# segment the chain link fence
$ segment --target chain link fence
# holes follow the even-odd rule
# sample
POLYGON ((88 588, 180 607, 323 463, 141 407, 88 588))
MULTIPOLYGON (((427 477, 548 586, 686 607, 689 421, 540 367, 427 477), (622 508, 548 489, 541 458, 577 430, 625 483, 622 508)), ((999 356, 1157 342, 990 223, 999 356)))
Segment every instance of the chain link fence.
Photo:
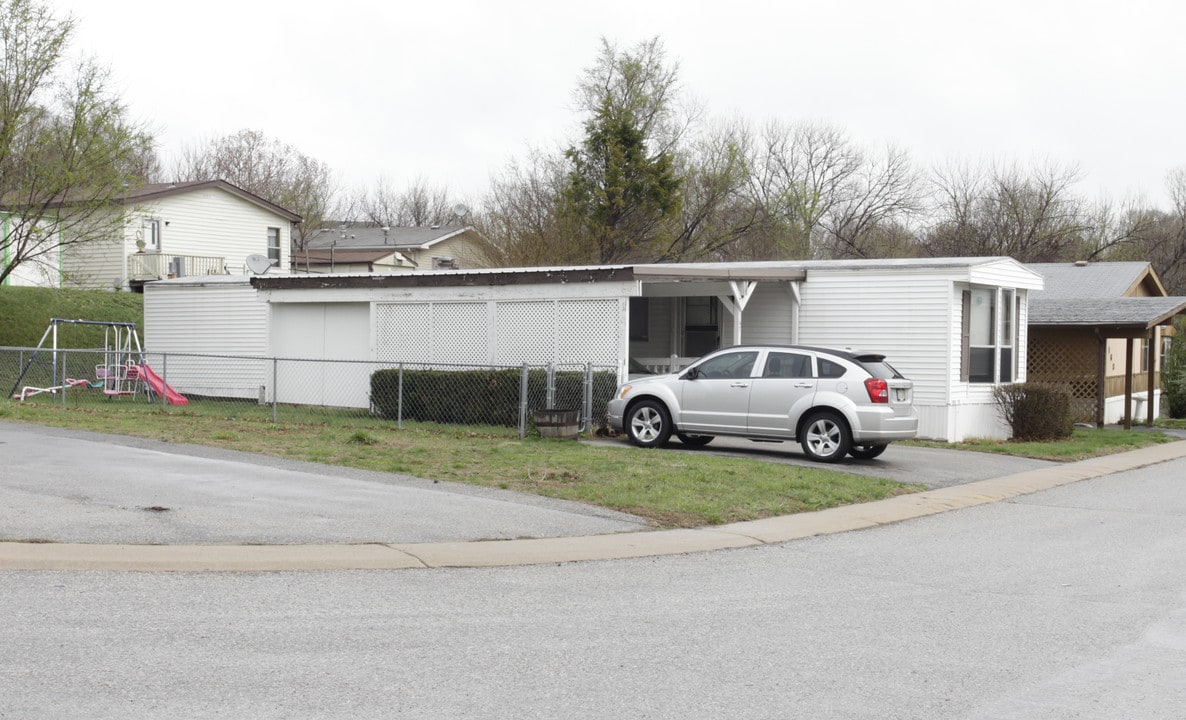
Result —
POLYGON ((0 387, 16 402, 74 406, 123 406, 170 413, 216 414, 223 417, 256 417, 278 422, 314 421, 325 418, 385 418, 400 427, 407 422, 516 427, 521 438, 537 428, 543 435, 564 437, 603 426, 607 404, 618 384, 617 368, 591 365, 495 366, 392 363, 128 351, 0 347, 0 387))

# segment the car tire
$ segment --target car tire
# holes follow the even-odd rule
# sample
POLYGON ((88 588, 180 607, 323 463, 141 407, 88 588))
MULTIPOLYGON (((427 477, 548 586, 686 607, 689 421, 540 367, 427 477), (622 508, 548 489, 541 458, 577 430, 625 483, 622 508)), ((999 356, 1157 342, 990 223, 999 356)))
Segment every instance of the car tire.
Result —
POLYGON ((644 448, 660 447, 666 444, 672 432, 670 414, 662 403, 652 400, 643 400, 631 406, 627 412, 624 424, 627 435, 631 443, 644 448))
POLYGON ((881 455, 887 448, 889 444, 867 444, 850 447, 849 454, 854 458, 864 460, 871 460, 881 455))
POLYGON ((837 462, 847 454, 851 447, 851 432, 843 418, 834 412, 818 412, 809 416, 803 423, 800 441, 804 453, 812 460, 829 463, 837 462))
POLYGON ((680 433, 677 432, 677 436, 681 443, 690 447, 701 447, 710 443, 714 438, 714 436, 708 435, 700 435, 680 433))

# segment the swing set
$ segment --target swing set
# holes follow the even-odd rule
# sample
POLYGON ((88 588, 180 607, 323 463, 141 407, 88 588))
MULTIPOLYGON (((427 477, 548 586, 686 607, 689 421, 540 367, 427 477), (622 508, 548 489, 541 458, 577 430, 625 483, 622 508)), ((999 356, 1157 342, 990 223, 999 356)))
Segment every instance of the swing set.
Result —
POLYGON ((26 398, 45 393, 56 394, 60 391, 82 387, 101 388, 106 396, 138 395, 142 390, 151 402, 154 394, 163 395, 169 404, 186 405, 188 400, 168 386, 147 366, 135 324, 128 322, 114 322, 51 318, 50 323, 33 353, 23 367, 11 392, 12 397, 23 402, 26 398), (104 328, 103 362, 94 366, 95 381, 66 377, 64 355, 59 348, 58 326, 63 325, 99 326, 104 328), (44 352, 50 353, 51 383, 44 387, 21 385, 30 369, 38 360, 38 356, 44 352))

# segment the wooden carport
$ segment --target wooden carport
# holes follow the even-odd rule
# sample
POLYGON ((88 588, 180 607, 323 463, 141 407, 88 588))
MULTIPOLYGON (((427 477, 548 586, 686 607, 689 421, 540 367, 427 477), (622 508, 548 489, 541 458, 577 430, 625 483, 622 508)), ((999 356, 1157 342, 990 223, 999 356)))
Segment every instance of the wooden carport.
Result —
MULTIPOLYGON (((1098 427, 1104 425, 1107 351, 1108 340, 1125 339, 1124 399, 1123 426, 1131 430, 1134 381, 1133 355, 1136 340, 1149 339, 1151 353, 1156 348, 1157 328, 1171 325, 1177 315, 1186 314, 1186 297, 1123 297, 1104 299, 1034 299, 1030 301, 1028 324, 1031 329, 1031 342, 1042 333, 1034 330, 1065 331, 1074 336, 1092 339, 1097 348, 1095 420, 1098 427)), ((1158 376, 1151 361, 1146 380, 1146 421, 1149 426, 1153 424, 1156 412, 1154 401, 1158 376)), ((1030 371, 1030 381, 1059 381, 1056 377, 1030 371)))

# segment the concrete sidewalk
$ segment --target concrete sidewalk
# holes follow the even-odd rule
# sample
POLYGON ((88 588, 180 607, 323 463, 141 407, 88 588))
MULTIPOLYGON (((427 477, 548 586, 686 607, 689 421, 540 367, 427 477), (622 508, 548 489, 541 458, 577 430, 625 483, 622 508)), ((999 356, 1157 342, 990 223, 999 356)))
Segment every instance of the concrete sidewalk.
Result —
POLYGON ((396 569, 510 566, 671 555, 753 546, 883 525, 967 507, 995 502, 1083 480, 1186 457, 1186 441, 1180 441, 1068 464, 1051 465, 1014 474, 866 503, 821 511, 711 527, 659 531, 615 532, 580 536, 459 542, 387 543, 380 542, 267 545, 161 545, 0 542, 0 570, 105 570, 154 572, 396 569))

